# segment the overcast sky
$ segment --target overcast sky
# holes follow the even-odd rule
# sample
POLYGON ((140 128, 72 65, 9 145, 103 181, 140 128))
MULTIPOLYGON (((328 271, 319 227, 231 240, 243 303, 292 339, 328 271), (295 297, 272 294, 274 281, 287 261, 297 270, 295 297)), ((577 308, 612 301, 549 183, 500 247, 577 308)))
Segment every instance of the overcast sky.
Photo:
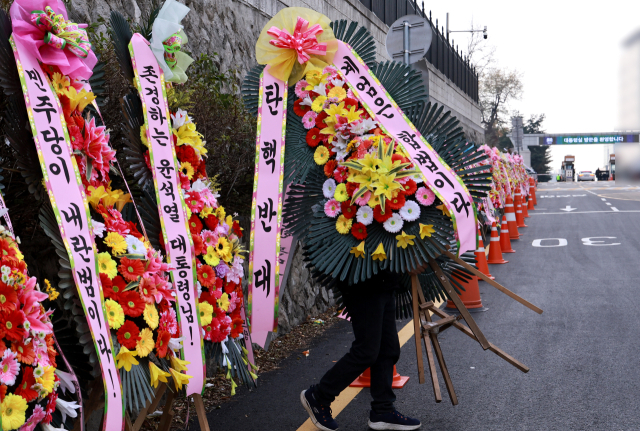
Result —
MULTIPOLYGON (((444 25, 447 11, 451 30, 466 30, 473 18, 475 26, 488 26, 488 43, 496 47, 496 61, 499 66, 519 70, 522 74, 524 89, 522 100, 511 104, 510 108, 519 111, 526 119, 532 114, 546 114, 545 131, 551 133, 578 133, 611 132, 617 127, 618 83, 621 42, 640 27, 640 0, 609 0, 604 2, 564 0, 525 2, 500 0, 474 1, 466 0, 425 2, 425 9, 431 8, 434 18, 438 17, 440 25, 444 25)), ((563 155, 575 150, 577 170, 594 170, 603 164, 605 150, 600 146, 591 147, 583 145, 567 149, 558 147, 553 149, 554 169, 563 155)), ((455 32, 452 36, 461 48, 467 46, 467 35, 455 32)))

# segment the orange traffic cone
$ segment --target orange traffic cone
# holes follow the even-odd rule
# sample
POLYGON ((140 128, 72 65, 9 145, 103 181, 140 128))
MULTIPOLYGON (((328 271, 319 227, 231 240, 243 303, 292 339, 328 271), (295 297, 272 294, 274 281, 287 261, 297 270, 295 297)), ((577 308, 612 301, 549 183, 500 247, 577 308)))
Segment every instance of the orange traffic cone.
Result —
POLYGON ((534 192, 533 187, 530 187, 530 193, 528 197, 527 207, 528 211, 531 211, 535 209, 534 206, 534 198, 533 200, 534 192))
MULTIPOLYGON (((370 368, 368 368, 353 382, 350 385, 350 387, 371 387, 371 375, 370 368)), ((406 376, 401 376, 397 371, 396 367, 394 364, 393 373, 393 377, 392 388, 396 389, 404 387, 410 378, 406 376)))
POLYGON ((505 206, 505 213, 506 219, 508 223, 510 239, 515 240, 519 239, 520 235, 517 227, 515 210, 513 201, 511 197, 507 195, 505 206))
POLYGON ((493 222, 491 230, 491 236, 489 249, 489 253, 488 264, 504 264, 509 262, 503 259, 500 244, 500 240, 495 222, 493 222))
POLYGON ((530 178, 529 183, 530 181, 530 190, 532 190, 533 202, 533 206, 537 205, 537 201, 536 194, 535 192, 537 188, 537 184, 533 178, 530 178))
MULTIPOLYGON (((466 280, 453 276, 455 279, 465 290, 461 292, 459 296, 465 306, 469 312, 482 312, 488 310, 482 304, 479 290, 478 277, 472 276, 466 280)), ((452 301, 448 299, 444 311, 450 313, 457 313, 458 309, 452 301)))
POLYGON ((490 274, 488 266, 484 247, 481 234, 478 227, 478 248, 475 253, 476 257, 476 261, 478 270, 493 280, 496 278, 490 274))
POLYGON ((524 218, 522 210, 522 202, 521 193, 516 191, 515 196, 515 200, 516 220, 517 226, 518 228, 527 227, 524 222, 524 218))
POLYGON ((528 205, 527 201, 529 197, 528 195, 525 199, 523 196, 522 202, 523 201, 521 206, 523 215, 523 218, 528 218, 530 217, 528 213, 528 205))
POLYGON ((507 220, 505 215, 503 215, 502 224, 501 223, 500 241, 501 249, 502 253, 515 253, 515 250, 512 249, 511 244, 509 233, 508 224, 507 220))

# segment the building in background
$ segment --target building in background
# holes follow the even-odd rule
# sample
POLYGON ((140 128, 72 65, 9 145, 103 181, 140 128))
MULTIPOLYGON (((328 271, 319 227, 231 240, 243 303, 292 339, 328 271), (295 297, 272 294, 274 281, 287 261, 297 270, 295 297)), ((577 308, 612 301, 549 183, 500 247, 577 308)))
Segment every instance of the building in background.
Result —
POLYGON ((618 119, 617 130, 640 130, 640 28, 635 33, 631 34, 622 44, 622 52, 620 64, 620 68, 618 112, 618 119))

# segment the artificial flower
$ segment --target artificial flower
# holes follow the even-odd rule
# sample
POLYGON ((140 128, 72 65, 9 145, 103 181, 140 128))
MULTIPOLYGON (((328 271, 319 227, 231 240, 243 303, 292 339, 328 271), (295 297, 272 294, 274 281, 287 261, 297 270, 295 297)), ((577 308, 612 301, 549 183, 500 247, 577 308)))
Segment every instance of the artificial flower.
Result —
POLYGON ((24 424, 26 420, 26 416, 25 414, 28 406, 26 400, 21 396, 9 393, 4 398, 0 406, 0 415, 2 423, 2 429, 8 431, 17 429, 24 424))
POLYGON ((337 167, 337 161, 335 160, 330 160, 324 165, 323 169, 326 177, 331 178, 333 175, 337 167))
POLYGON ((329 92, 327 96, 330 98, 336 98, 340 101, 343 101, 346 97, 346 91, 341 87, 333 87, 329 92))
POLYGON ((370 201, 372 197, 372 193, 370 191, 366 191, 362 196, 356 199, 355 199, 354 203, 359 206, 367 206, 370 201))
POLYGON ((136 348, 135 346, 136 354, 140 357, 145 357, 149 355, 152 351, 154 347, 153 332, 149 328, 145 328, 140 331, 139 337, 136 343, 136 348))
POLYGON ((349 197, 347 193, 346 186, 343 182, 337 186, 334 194, 334 198, 339 202, 345 202, 349 197))
POLYGON ((316 128, 311 128, 307 133, 305 139, 308 145, 313 148, 317 147, 323 138, 323 137, 320 132, 320 129, 316 128))
POLYGON ((170 368, 170 372, 173 378, 176 390, 181 390, 183 385, 188 383, 189 379, 193 377, 193 376, 188 375, 178 372, 172 368, 170 368))
POLYGON ((217 266, 220 262, 220 259, 216 250, 217 249, 212 246, 208 246, 207 248, 207 252, 203 257, 203 258, 207 264, 213 267, 217 266))
POLYGON ((450 217, 450 213, 448 209, 445 205, 444 203, 435 207, 440 210, 441 210, 443 215, 448 216, 450 217))
POLYGON ((392 210, 398 210, 404 206, 406 201, 405 197, 402 193, 398 193, 398 195, 390 199, 386 200, 385 205, 385 209, 387 209, 387 207, 392 210))
POLYGON ((210 324, 212 320, 213 316, 213 306, 205 301, 198 304, 198 310, 200 318, 200 322, 201 326, 205 326, 210 324))
POLYGON ((32 389, 32 387, 36 382, 34 376, 32 367, 23 367, 22 379, 15 391, 15 395, 19 395, 26 399, 27 402, 30 402, 34 400, 38 397, 38 392, 32 389))
POLYGON ((351 205, 349 201, 348 200, 341 203, 341 211, 344 216, 350 219, 354 218, 355 217, 357 213, 357 209, 355 205, 351 205))
POLYGON ((399 211, 399 213, 403 220, 411 222, 416 220, 420 217, 421 211, 419 206, 415 201, 408 200, 405 204, 399 211))
POLYGON ((130 351, 126 346, 122 346, 119 352, 116 357, 117 365, 117 369, 124 367, 127 372, 131 371, 132 365, 137 365, 140 363, 135 359, 136 351, 130 351))
POLYGON ((162 329, 158 331, 156 343, 155 348, 156 346, 156 354, 163 359, 166 355, 168 350, 169 344, 171 337, 171 333, 162 329))
POLYGON ((356 214, 356 218, 357 222, 362 224, 366 226, 370 225, 374 219, 374 211, 370 206, 364 205, 359 208, 356 214))
POLYGON ((190 180, 192 180, 195 173, 195 171, 191 163, 185 161, 185 162, 180 163, 180 169, 179 167, 180 172, 184 175, 190 180))
POLYGON ((17 354, 11 350, 7 349, 4 353, 0 362, 0 383, 10 386, 14 385, 18 374, 20 371, 20 364, 17 359, 17 354))
POLYGON ((151 385, 155 388, 157 388, 159 382, 167 383, 167 377, 170 377, 170 373, 164 371, 159 368, 151 361, 149 361, 150 381, 151 385))
POLYGON ((316 97, 311 106, 311 109, 316 113, 320 113, 324 108, 324 104, 327 99, 327 97, 321 95, 316 97))
POLYGON ((380 261, 386 260, 387 257, 382 242, 381 242, 376 249, 372 254, 373 261, 377 260, 381 260, 380 261))
POLYGON ((135 281, 138 277, 143 275, 145 271, 144 265, 141 260, 137 259, 130 259, 126 257, 122 257, 118 269, 124 278, 129 281, 135 281))
POLYGON ((47 366, 40 366, 37 368, 42 368, 42 372, 39 377, 36 378, 36 383, 41 384, 44 391, 47 394, 51 393, 53 390, 55 382, 55 368, 49 365, 47 366))
POLYGON ((335 218, 341 211, 341 207, 339 202, 338 201, 334 199, 330 199, 325 203, 324 207, 324 211, 327 216, 331 218, 335 218))
POLYGON ((317 147, 314 154, 314 160, 317 165, 323 165, 328 161, 329 157, 329 150, 323 145, 317 147))
POLYGON ((374 214, 373 215, 375 220, 380 223, 384 223, 385 222, 393 216, 393 212, 389 209, 388 208, 385 212, 380 205, 378 205, 373 210, 374 214))
POLYGON ((433 225, 425 225, 421 223, 419 224, 420 230, 420 236, 422 240, 426 237, 431 237, 431 234, 435 232, 434 228, 433 230, 433 225))
POLYGON ((190 362, 185 360, 183 360, 175 356, 171 356, 170 361, 171 365, 175 370, 180 371, 186 371, 187 369, 186 365, 190 364, 190 362))
POLYGON ((109 279, 113 279, 118 273, 117 268, 117 263, 113 260, 108 252, 98 253, 98 260, 99 272, 108 275, 109 279))
POLYGON ((334 197, 336 186, 336 182, 332 179, 327 179, 323 184, 323 193, 324 197, 330 199, 334 197))
POLYGON ((112 248, 112 252, 117 255, 125 253, 127 250, 127 243, 122 235, 118 233, 114 232, 109 232, 106 237, 104 241, 107 246, 112 248))
POLYGON ((357 247, 353 247, 351 248, 350 253, 355 255, 356 258, 364 257, 366 253, 364 249, 365 245, 365 241, 362 241, 357 247))
POLYGON ((177 326, 176 312, 172 307, 167 310, 161 312, 160 317, 159 329, 167 332, 172 335, 176 334, 178 329, 177 326))
POLYGON ((217 302, 218 307, 225 312, 228 311, 230 303, 228 293, 223 293, 217 302))
POLYGON ((393 233, 399 232, 402 228, 404 223, 402 219, 398 214, 394 213, 390 218, 386 220, 383 224, 384 227, 388 232, 393 233))
POLYGON ((403 230, 401 234, 396 236, 397 244, 398 249, 399 248, 401 247, 405 250, 408 245, 414 245, 414 241, 415 235, 408 235, 403 230))
POLYGON ((129 254, 145 255, 147 251, 146 247, 143 242, 139 240, 139 239, 132 235, 127 235, 125 239, 126 241, 127 247, 129 254))
POLYGON ((124 324, 125 316, 122 307, 115 301, 111 299, 106 299, 104 302, 108 323, 111 329, 117 330, 124 324))
POLYGON ((137 325, 133 321, 127 320, 119 329, 117 332, 117 339, 120 344, 130 350, 135 350, 137 342, 139 339, 140 331, 137 325))
POLYGON ((406 179, 408 180, 402 185, 402 190, 405 196, 410 196, 414 194, 416 192, 417 188, 416 182, 410 179, 406 179))
POLYGON ((416 192, 416 198, 421 205, 426 206, 430 206, 435 200, 435 195, 429 188, 425 187, 419 187, 416 192))
POLYGON ((336 227, 337 231, 341 234, 346 234, 350 231, 353 221, 352 219, 347 219, 344 215, 340 215, 336 223, 336 227))
POLYGON ((8 285, 3 282, 0 282, 0 312, 3 313, 9 312, 15 310, 19 305, 18 296, 14 287, 8 285))
POLYGON ((14 310, 10 312, 0 314, 0 333, 4 333, 4 336, 11 341, 17 342, 27 335, 27 331, 21 326, 25 321, 25 313, 21 310, 14 310))
POLYGON ((373 208, 378 207, 379 207, 381 202, 380 197, 379 195, 374 195, 376 194, 371 193, 369 201, 368 200, 367 205, 373 208))
POLYGON ((231 245, 227 239, 223 237, 219 237, 217 247, 216 245, 216 250, 220 258, 227 262, 231 261, 232 259, 231 249, 231 245))
POLYGON ((212 286, 215 282, 216 278, 213 270, 211 266, 207 265, 203 265, 197 269, 197 276, 198 280, 203 286, 208 287, 212 286))
POLYGON ((158 312, 154 304, 147 303, 143 312, 143 317, 145 321, 150 328, 154 330, 158 327, 159 321, 159 317, 158 312))
POLYGON ((129 290, 120 294, 119 303, 124 311, 125 315, 132 317, 139 317, 143 312, 145 307, 145 303, 140 296, 139 293, 133 290, 129 290))
POLYGON ((367 229, 365 225, 359 222, 352 225, 351 232, 354 237, 359 240, 365 240, 367 237, 367 229))
POLYGON ((303 126, 307 129, 311 129, 315 127, 316 117, 317 117, 317 113, 312 111, 308 111, 302 118, 302 122, 303 126))

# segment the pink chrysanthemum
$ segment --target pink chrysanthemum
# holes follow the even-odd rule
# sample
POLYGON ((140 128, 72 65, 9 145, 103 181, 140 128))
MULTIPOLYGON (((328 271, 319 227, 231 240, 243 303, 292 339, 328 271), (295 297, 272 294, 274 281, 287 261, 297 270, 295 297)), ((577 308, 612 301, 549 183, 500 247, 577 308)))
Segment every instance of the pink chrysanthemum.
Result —
POLYGON ((325 204, 324 209, 325 214, 329 217, 334 218, 341 212, 341 208, 340 204, 337 200, 333 199, 331 199, 325 204))
POLYGON ((204 201, 200 193, 195 191, 190 191, 192 192, 187 193, 185 197, 185 202, 190 209, 194 213, 199 213, 204 207, 204 201))
POLYGON ((6 349, 4 353, 0 362, 0 382, 8 386, 11 386, 15 384, 16 378, 19 373, 20 369, 20 365, 17 359, 17 354, 9 349, 6 349))
POLYGON ((303 116, 302 121, 304 127, 309 130, 315 127, 317 114, 313 111, 309 111, 303 116))
POLYGON ((366 191, 364 195, 359 198, 355 200, 355 204, 359 205, 360 206, 367 205, 371 197, 371 193, 370 191, 366 191))
POLYGON ((201 232, 201 236, 205 247, 211 246, 214 247, 217 245, 218 241, 218 235, 217 235, 213 232, 209 230, 204 230, 201 232))
POLYGON ((416 192, 415 196, 419 203, 424 206, 428 206, 432 204, 435 200, 435 194, 429 189, 425 187, 420 187, 416 192))
POLYGON ((38 424, 45 418, 46 414, 44 410, 40 404, 36 404, 33 411, 32 415, 27 419, 24 425, 23 424, 19 431, 33 431, 38 424))
POLYGON ((295 88, 295 93, 297 97, 303 99, 309 95, 309 91, 303 90, 308 86, 308 82, 305 80, 301 80, 296 83, 295 88))
POLYGON ((175 335, 178 329, 177 324, 175 309, 171 308, 166 311, 162 312, 160 316, 161 316, 159 324, 159 329, 164 330, 168 332, 173 335, 175 335))

